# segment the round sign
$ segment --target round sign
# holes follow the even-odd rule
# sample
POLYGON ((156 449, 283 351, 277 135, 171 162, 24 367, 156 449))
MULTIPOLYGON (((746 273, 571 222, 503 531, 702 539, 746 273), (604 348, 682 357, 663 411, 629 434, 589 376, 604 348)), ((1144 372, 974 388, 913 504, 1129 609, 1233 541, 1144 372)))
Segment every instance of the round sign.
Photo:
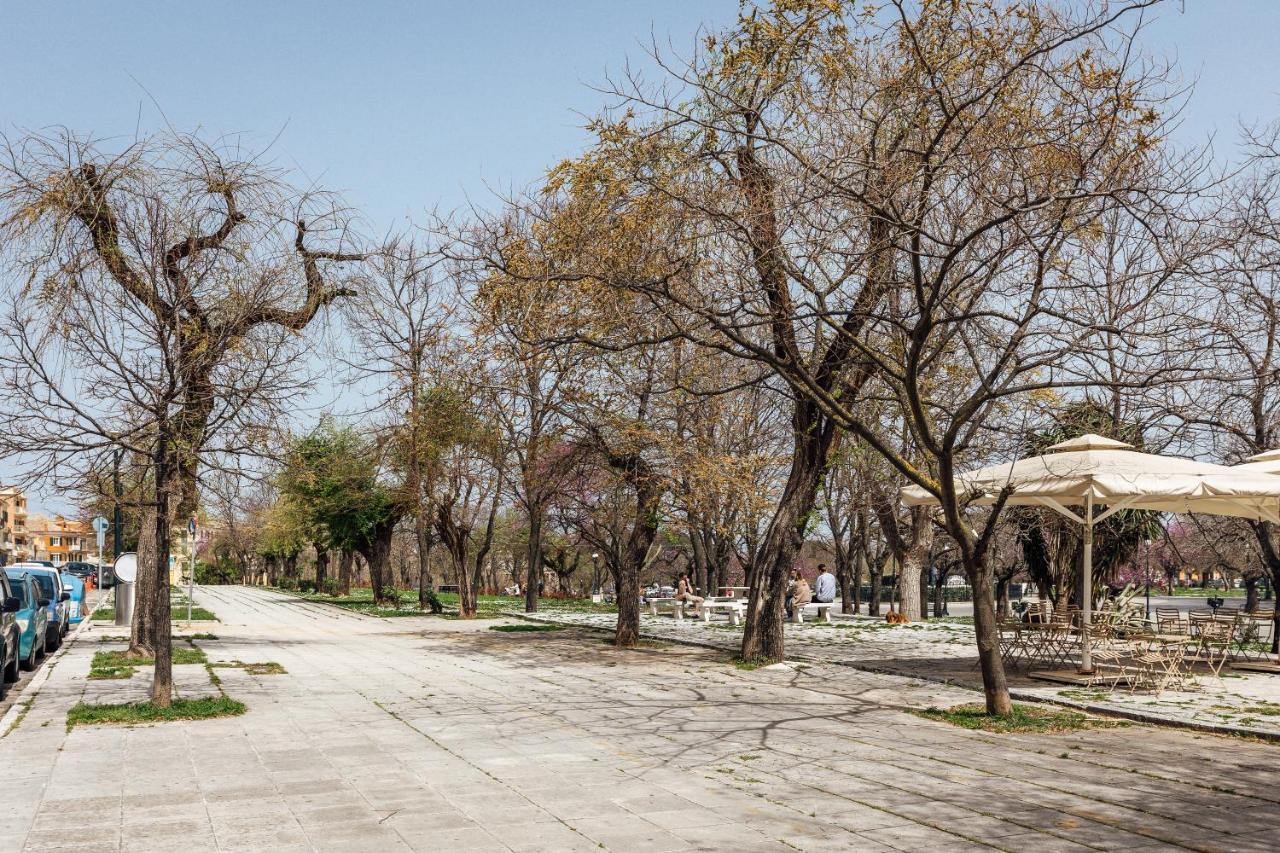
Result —
POLYGON ((105 517, 99 516, 93 519, 92 526, 96 533, 104 533, 109 529, 110 525, 109 521, 105 517))
POLYGON ((136 553, 122 553, 116 560, 114 564, 114 574, 117 580, 131 583, 135 581, 137 572, 137 557, 136 553))

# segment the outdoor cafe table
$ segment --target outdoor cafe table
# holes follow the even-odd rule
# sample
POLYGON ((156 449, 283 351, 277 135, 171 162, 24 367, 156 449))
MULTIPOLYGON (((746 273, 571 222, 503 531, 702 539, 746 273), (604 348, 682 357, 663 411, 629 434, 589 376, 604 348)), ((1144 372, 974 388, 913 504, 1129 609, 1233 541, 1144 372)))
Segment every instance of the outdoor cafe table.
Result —
POLYGON ((720 586, 721 595, 725 597, 747 597, 749 593, 750 587, 746 586, 720 586))

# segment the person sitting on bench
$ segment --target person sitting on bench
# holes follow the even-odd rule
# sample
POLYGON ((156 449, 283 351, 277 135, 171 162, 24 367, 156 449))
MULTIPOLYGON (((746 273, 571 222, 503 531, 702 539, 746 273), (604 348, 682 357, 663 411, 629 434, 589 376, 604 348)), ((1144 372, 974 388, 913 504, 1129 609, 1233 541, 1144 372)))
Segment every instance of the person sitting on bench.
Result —
POLYGON ((815 583, 813 599, 814 603, 833 603, 836 595, 836 578, 827 568, 825 564, 819 564, 818 569, 819 573, 815 583))
POLYGON ((695 595, 693 589, 686 573, 681 573, 678 577, 676 585, 676 600, 691 604, 696 608, 700 608, 705 598, 695 595))
POLYGON ((794 580, 787 608, 787 619, 793 619, 795 610, 811 602, 812 598, 812 592, 808 583, 798 571, 794 571, 794 580))

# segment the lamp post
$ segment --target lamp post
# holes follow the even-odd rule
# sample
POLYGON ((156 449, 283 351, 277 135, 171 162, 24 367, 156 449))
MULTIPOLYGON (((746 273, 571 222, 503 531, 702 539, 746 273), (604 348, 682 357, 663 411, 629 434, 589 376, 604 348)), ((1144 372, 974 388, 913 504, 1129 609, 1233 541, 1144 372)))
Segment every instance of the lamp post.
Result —
POLYGON ((1149 621, 1151 617, 1150 594, 1150 549, 1153 540, 1144 539, 1145 562, 1144 575, 1146 604, 1145 615, 1146 620, 1149 621))
POLYGON ((593 564, 592 595, 594 596, 600 593, 599 582, 599 556, 598 552, 592 552, 591 557, 593 564))

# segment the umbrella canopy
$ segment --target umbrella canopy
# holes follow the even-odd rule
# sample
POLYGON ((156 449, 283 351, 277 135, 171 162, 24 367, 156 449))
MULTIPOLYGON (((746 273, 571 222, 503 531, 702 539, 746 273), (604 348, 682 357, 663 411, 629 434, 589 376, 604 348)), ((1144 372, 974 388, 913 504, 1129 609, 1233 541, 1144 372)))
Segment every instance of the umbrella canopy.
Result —
MULTIPOLYGON (((1001 492, 1008 489, 1008 505, 1043 505, 1083 526, 1081 671, 1090 672, 1089 627, 1091 623, 1093 528, 1098 522, 1123 509, 1142 509, 1176 513, 1186 512, 1243 517, 1280 522, 1280 476, 1243 466, 1230 467, 1135 451, 1131 445, 1091 433, 1050 446, 1046 454, 957 474, 957 486, 973 504, 993 504, 1001 492), (1108 505, 1105 511, 1094 515, 1094 504, 1108 505), (1082 507, 1082 513, 1071 511, 1070 506, 1082 507)), ((937 505, 938 499, 918 485, 902 489, 901 498, 907 505, 937 505)), ((1280 474, 1280 451, 1272 462, 1280 474)))
MULTIPOLYGON (((1134 451, 1132 445, 1090 434, 1052 445, 1046 454, 958 474, 958 488, 976 504, 991 504, 1005 487, 1011 490, 1007 503, 1014 505, 1043 505, 1060 511, 1067 506, 1082 506, 1087 500, 1117 509, 1143 509, 1174 513, 1201 513, 1280 521, 1280 482, 1262 466, 1269 464, 1280 474, 1280 451, 1274 451, 1274 461, 1230 467, 1134 451)), ((909 505, 934 505, 938 501, 923 488, 913 486, 902 489, 902 501, 909 505)))
POLYGON ((1248 457, 1248 462, 1232 466, 1232 470, 1244 472, 1252 472, 1270 474, 1280 474, 1280 449, 1273 449, 1248 457))

